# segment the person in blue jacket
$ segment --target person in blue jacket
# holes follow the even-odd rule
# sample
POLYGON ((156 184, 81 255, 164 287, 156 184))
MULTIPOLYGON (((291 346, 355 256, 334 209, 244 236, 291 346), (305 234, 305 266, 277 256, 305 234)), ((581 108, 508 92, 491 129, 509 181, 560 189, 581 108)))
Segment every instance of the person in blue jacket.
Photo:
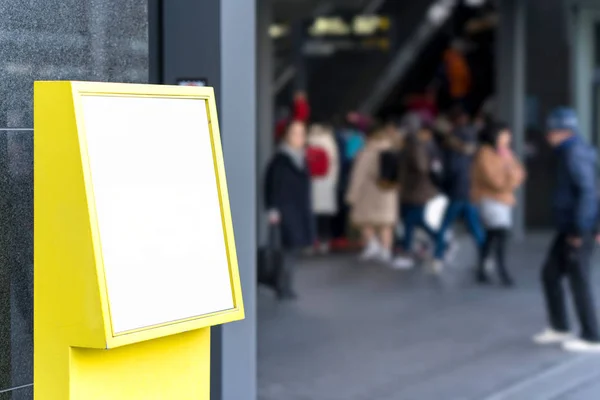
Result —
POLYGON ((471 167, 477 147, 477 132, 470 122, 469 116, 463 108, 455 107, 452 117, 454 128, 445 141, 445 156, 442 188, 450 200, 436 238, 435 257, 433 268, 433 272, 438 273, 442 270, 444 257, 448 247, 447 232, 459 218, 463 220, 476 243, 477 248, 481 253, 485 240, 485 232, 481 223, 476 205, 471 203, 471 167))
POLYGON ((579 136, 578 119, 573 109, 561 107, 554 110, 550 115, 547 122, 547 140, 555 150, 557 159, 556 186, 553 201, 557 234, 553 241, 542 269, 541 275, 550 327, 533 338, 537 344, 561 344, 565 350, 579 352, 600 352, 600 339, 591 283, 590 264, 595 244, 596 223, 598 216, 598 207, 596 167, 597 159, 595 150, 579 136), (563 283, 564 277, 569 280, 571 292, 581 327, 579 338, 571 336, 567 316, 563 283))

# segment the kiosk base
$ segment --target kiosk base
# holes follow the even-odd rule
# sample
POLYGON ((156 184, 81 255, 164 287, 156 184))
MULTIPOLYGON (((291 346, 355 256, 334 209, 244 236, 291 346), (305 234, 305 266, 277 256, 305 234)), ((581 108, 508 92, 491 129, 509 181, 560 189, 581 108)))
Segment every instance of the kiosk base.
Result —
MULTIPOLYGON (((168 399, 187 400, 210 400, 210 327, 113 349, 109 351, 93 349, 71 348, 69 360, 69 382, 54 382, 53 388, 35 387, 35 400, 164 400, 168 399)), ((39 370, 47 370, 50 366, 39 370)))

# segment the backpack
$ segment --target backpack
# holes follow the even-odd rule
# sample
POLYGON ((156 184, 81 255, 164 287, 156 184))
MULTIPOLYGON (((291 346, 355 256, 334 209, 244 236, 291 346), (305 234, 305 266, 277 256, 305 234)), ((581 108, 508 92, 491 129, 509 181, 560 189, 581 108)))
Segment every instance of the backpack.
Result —
POLYGON ((400 181, 400 171, 401 153, 397 150, 388 150, 380 153, 379 158, 379 170, 378 183, 380 187, 387 189, 396 188, 400 181))
POLYGON ((314 146, 308 146, 306 153, 307 164, 311 177, 316 178, 324 177, 328 174, 330 166, 329 156, 326 150, 320 147, 314 146))

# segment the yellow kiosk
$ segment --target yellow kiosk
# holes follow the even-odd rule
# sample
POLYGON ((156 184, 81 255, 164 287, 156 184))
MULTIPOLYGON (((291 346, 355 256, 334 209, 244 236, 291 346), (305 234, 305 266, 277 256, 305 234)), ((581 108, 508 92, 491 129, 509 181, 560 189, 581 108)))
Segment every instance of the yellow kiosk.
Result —
POLYGON ((243 304, 213 88, 172 86, 70 82, 36 82, 34 100, 35 123, 34 144, 35 201, 34 324, 34 395, 36 400, 162 400, 209 399, 210 347, 210 326, 243 319, 243 304))

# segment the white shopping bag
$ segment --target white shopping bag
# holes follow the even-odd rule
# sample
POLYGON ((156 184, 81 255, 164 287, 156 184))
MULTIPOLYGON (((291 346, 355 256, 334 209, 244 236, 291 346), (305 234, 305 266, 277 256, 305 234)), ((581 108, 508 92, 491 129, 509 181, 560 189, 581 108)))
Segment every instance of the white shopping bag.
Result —
POLYGON ((426 204, 425 211, 425 221, 429 227, 435 231, 437 231, 441 226, 442 221, 448 205, 449 201, 447 197, 443 195, 438 195, 431 200, 426 204))

